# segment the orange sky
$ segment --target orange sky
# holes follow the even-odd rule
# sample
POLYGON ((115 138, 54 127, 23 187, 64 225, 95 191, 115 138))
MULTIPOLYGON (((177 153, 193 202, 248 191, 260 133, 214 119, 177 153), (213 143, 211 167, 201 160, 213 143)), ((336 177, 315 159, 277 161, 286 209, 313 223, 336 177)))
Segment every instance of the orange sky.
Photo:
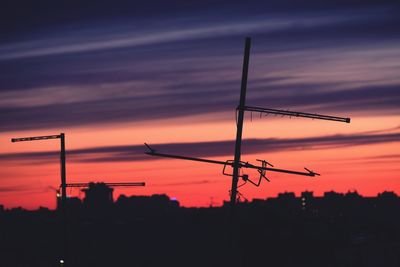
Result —
MULTIPOLYGON (((67 159, 67 182, 103 181, 108 182, 145 181, 147 187, 125 188, 116 188, 114 196, 115 200, 119 194, 135 195, 165 193, 171 197, 175 197, 185 206, 198 206, 219 205, 228 198, 228 191, 231 185, 231 178, 221 174, 222 166, 195 162, 165 159, 150 161, 95 163, 68 162, 68 149, 106 145, 140 144, 145 143, 192 142, 233 139, 235 132, 235 121, 208 121, 188 116, 179 120, 148 124, 131 125, 127 124, 98 128, 72 128, 66 131, 67 159)), ((399 141, 395 142, 352 146, 340 148, 318 149, 310 149, 306 147, 292 151, 243 155, 241 160, 253 162, 257 159, 266 159, 279 168, 301 170, 305 166, 323 175, 315 178, 276 173, 269 173, 270 183, 264 182, 258 188, 249 184, 240 188, 240 193, 247 199, 275 196, 280 192, 291 191, 298 193, 308 189, 319 195, 328 190, 343 192, 355 190, 364 195, 374 195, 385 190, 389 190, 400 193, 399 172, 399 141), (378 157, 392 154, 395 157, 378 157)), ((51 162, 36 164, 22 160, 2 161, 0 172, 3 188, 21 187, 23 189, 0 192, 0 202, 7 207, 21 206, 32 209, 42 206, 55 208, 55 189, 60 183, 59 158, 55 157, 51 162)), ((253 118, 253 122, 246 118, 244 129, 244 138, 261 138, 272 137, 289 138, 306 137, 374 131, 399 132, 391 129, 398 127, 399 116, 381 116, 379 117, 353 117, 350 124, 305 119, 273 118, 253 118)), ((59 149, 59 140, 11 143, 10 138, 15 137, 60 133, 60 128, 38 132, 34 131, 5 133, 0 137, 3 153, 33 152, 59 149)), ((70 196, 84 196, 76 189, 67 189, 70 196)), ((245 170, 254 179, 258 177, 255 172, 245 170)), ((217 160, 227 160, 233 157, 218 157, 217 160)))

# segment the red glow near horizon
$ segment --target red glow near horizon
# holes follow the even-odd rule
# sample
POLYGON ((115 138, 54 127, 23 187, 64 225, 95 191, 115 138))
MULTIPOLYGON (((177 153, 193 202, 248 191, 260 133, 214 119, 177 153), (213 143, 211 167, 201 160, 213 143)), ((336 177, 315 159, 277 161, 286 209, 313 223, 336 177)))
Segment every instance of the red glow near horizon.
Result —
MULTIPOLYGON (((126 127, 98 130, 95 135, 88 129, 72 129, 66 132, 67 154, 67 181, 71 183, 96 181, 111 182, 146 182, 146 187, 122 188, 114 188, 114 200, 121 194, 132 195, 166 194, 177 199, 184 206, 198 206, 221 205, 224 200, 228 200, 231 178, 221 174, 222 166, 180 160, 160 159, 149 161, 84 163, 68 162, 68 149, 102 145, 112 145, 128 143, 133 133, 135 140, 145 140, 160 143, 167 142, 216 140, 226 138, 234 135, 234 126, 232 122, 191 124, 183 124, 177 122, 175 126, 154 126, 126 127), (208 135, 199 134, 200 129, 208 135), (191 136, 191 128, 195 130, 191 136), (223 128, 227 131, 217 131, 223 128)), ((252 162, 259 158, 265 158, 279 168, 302 170, 304 166, 321 173, 322 177, 314 178, 277 173, 269 173, 270 183, 264 181, 260 187, 255 187, 249 184, 240 188, 241 194, 247 199, 272 197, 283 191, 292 191, 298 194, 304 190, 313 191, 317 196, 331 190, 342 192, 357 190, 361 195, 372 196, 386 190, 400 194, 398 155, 399 142, 378 144, 314 149, 306 147, 292 151, 252 154, 243 154, 242 160, 252 162), (393 157, 378 157, 392 154, 393 157)), ((0 201, 6 208, 21 206, 30 210, 42 206, 55 208, 55 190, 60 183, 59 157, 55 158, 48 162, 38 164, 21 160, 3 161, 0 176, 2 177, 0 201)), ((273 129, 265 120, 254 122, 245 121, 244 138, 260 138, 265 135, 286 137, 320 135, 331 133, 339 133, 346 134, 362 130, 366 132, 378 127, 371 122, 380 123, 379 129, 390 129, 396 127, 395 123, 398 117, 368 118, 353 118, 352 124, 332 125, 328 123, 305 120, 275 120, 273 129), (296 131, 288 131, 289 127, 296 131)), ((59 147, 59 142, 50 140, 18 143, 13 144, 9 141, 11 137, 33 135, 32 131, 3 135, 0 141, 6 145, 3 150, 9 153, 54 150, 59 147)), ((67 195, 84 197, 77 189, 68 189, 67 195)), ((245 170, 253 180, 258 177, 256 172, 245 170)), ((231 157, 216 157, 224 161, 231 157)))

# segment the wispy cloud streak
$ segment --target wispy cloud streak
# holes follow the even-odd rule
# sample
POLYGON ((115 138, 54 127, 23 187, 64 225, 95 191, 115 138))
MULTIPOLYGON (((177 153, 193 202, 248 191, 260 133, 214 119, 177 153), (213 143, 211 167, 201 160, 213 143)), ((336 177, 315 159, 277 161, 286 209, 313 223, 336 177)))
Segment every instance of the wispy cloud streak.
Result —
MULTIPOLYGON (((304 150, 306 146, 306 150, 325 149, 329 149, 341 147, 348 147, 364 145, 369 145, 385 143, 400 142, 400 133, 388 133, 384 134, 368 134, 338 135, 304 138, 282 139, 268 138, 270 139, 246 139, 243 143, 243 151, 245 154, 266 153, 270 153, 282 151, 304 150)), ((156 158, 145 155, 146 149, 143 145, 128 145, 124 146, 114 146, 89 148, 69 150, 67 154, 70 161, 78 163, 115 162, 140 161, 154 160, 156 158)), ((190 143, 184 143, 156 144, 152 145, 157 151, 168 153, 201 157, 213 157, 228 156, 230 159, 234 141, 232 140, 216 141, 190 143)), ((59 156, 59 152, 55 151, 44 151, 42 152, 16 153, 4 154, 0 154, 0 161, 14 161, 37 162, 47 163, 50 161, 55 161, 59 156)))
MULTIPOLYGON (((320 16, 311 16, 279 18, 260 19, 255 21, 237 22, 231 22, 227 21, 218 25, 209 25, 201 27, 197 26, 188 28, 173 29, 150 33, 144 32, 137 33, 137 29, 118 34, 110 33, 115 31, 104 32, 101 38, 92 42, 94 38, 86 33, 78 41, 60 37, 54 40, 49 40, 35 41, 31 44, 28 42, 23 44, 10 46, 0 46, 0 60, 20 59, 24 58, 76 53, 89 52, 129 47, 132 48, 139 46, 161 44, 170 42, 185 41, 216 37, 220 38, 222 37, 249 34, 255 34, 261 32, 264 34, 296 28, 296 30, 304 28, 313 28, 341 23, 348 23, 354 21, 361 20, 363 17, 351 16, 328 15, 320 16)), ((96 32, 97 36, 100 33, 96 32)))
MULTIPOLYGON (((237 96, 227 91, 222 87, 219 93, 217 88, 212 92, 195 91, 171 92, 154 97, 146 96, 105 99, 87 102, 62 104, 33 107, 8 107, 0 108, 0 131, 5 132, 15 130, 33 129, 57 127, 68 127, 82 125, 163 119, 194 115, 204 115, 221 112, 228 112, 232 114, 236 105, 237 96)), ((400 102, 400 91, 397 86, 378 86, 356 90, 344 90, 329 92, 315 92, 309 93, 305 90, 296 92, 296 88, 290 89, 294 93, 289 97, 284 96, 287 92, 276 90, 261 92, 249 97, 248 104, 258 106, 266 106, 284 108, 295 108, 301 111, 333 112, 341 114, 344 110, 353 114, 367 112, 373 109, 375 113, 398 114, 400 110, 398 103, 400 102)), ((308 85, 298 85, 297 88, 306 87, 308 85)), ((227 115, 227 119, 232 117, 227 115)))

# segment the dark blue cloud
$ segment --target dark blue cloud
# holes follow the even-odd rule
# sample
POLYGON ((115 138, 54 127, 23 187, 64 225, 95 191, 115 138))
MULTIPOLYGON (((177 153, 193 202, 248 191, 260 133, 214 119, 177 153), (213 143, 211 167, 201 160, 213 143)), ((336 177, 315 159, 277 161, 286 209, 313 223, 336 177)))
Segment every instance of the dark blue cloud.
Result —
POLYGON ((78 1, 43 1, 39 4, 22 0, 8 2, 0 12, 5 23, 0 26, 4 39, 0 46, 0 132, 30 129, 78 127, 84 125, 172 118, 189 115, 207 115, 218 112, 233 112, 237 104, 244 35, 254 36, 249 83, 248 105, 301 109, 305 111, 359 114, 399 114, 399 90, 400 82, 397 76, 400 62, 394 60, 399 54, 400 6, 397 1, 343 1, 258 1, 247 3, 240 1, 155 1, 103 1, 83 4, 78 1), (320 74, 311 72, 314 65, 332 62, 332 72, 347 66, 334 61, 346 50, 365 53, 358 55, 348 54, 355 63, 350 70, 351 80, 338 74, 331 80, 313 80, 320 74), (358 75, 357 70, 369 66, 368 70, 358 75), (304 69, 312 69, 301 77, 304 69))
POLYGON ((27 0, 4 0, 2 6, 0 13, 3 21, 0 28, 5 36, 14 36, 20 32, 29 32, 41 29, 53 29, 63 25, 85 23, 96 21, 107 21, 115 19, 129 18, 146 19, 150 18, 154 19, 173 16, 177 17, 189 14, 215 14, 215 16, 233 16, 238 14, 242 15, 258 13, 264 14, 285 13, 312 11, 343 9, 371 7, 378 7, 384 5, 395 5, 399 2, 395 0, 328 0, 323 2, 316 0, 275 0, 266 2, 261 0, 257 1, 249 1, 245 3, 239 0, 213 0, 193 1, 175 0, 165 1, 159 0, 139 1, 117 0, 109 0, 99 1, 91 0, 83 2, 78 0, 61 0, 57 1, 47 0, 43 0, 38 3, 27 0))
MULTIPOLYGON (((400 140, 400 133, 365 134, 337 135, 317 137, 282 139, 271 138, 267 139, 247 139, 243 141, 243 154, 268 153, 272 153, 280 151, 291 151, 309 149, 327 149, 334 148, 397 142, 400 140)), ((147 150, 144 145, 122 145, 118 146, 99 147, 68 150, 67 155, 68 161, 77 162, 116 162, 139 161, 153 160, 157 158, 144 154, 147 150)), ((189 143, 154 144, 152 147, 161 153, 166 153, 190 156, 203 157, 214 157, 225 156, 230 160, 234 145, 234 140, 228 140, 224 141, 216 141, 189 143)), ((0 161, 17 161, 40 162, 44 163, 55 162, 59 156, 59 152, 55 151, 46 151, 42 152, 15 153, 7 154, 0 154, 0 161)))
MULTIPOLYGON (((32 107, 20 107, 0 108, 0 131, 4 132, 9 131, 55 127, 60 128, 67 128, 72 126, 133 121, 142 121, 186 116, 228 111, 232 115, 237 104, 237 90, 232 90, 226 86, 210 86, 209 91, 194 90, 194 86, 190 90, 178 92, 169 92, 155 97, 145 96, 105 99, 93 101, 32 107)), ((397 86, 387 86, 364 88, 360 90, 345 90, 329 92, 320 92, 308 93, 300 88, 307 88, 307 85, 298 85, 290 90, 286 88, 290 93, 292 97, 283 97, 288 91, 276 89, 272 90, 267 90, 249 96, 248 106, 278 107, 298 111, 326 113, 334 113, 338 115, 367 113, 371 112, 385 114, 399 114, 400 92, 397 86), (319 106, 317 108, 311 107, 315 105, 319 106)))

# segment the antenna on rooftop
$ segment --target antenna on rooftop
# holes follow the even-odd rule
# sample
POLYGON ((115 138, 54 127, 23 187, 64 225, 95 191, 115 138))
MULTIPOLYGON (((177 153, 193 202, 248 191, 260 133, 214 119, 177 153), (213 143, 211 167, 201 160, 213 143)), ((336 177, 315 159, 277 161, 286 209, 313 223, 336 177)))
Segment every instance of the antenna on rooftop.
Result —
POLYGON ((237 114, 236 120, 237 126, 236 138, 234 154, 234 160, 221 161, 199 158, 168 154, 158 152, 145 143, 146 147, 150 150, 146 154, 153 156, 172 158, 186 160, 196 161, 214 164, 224 165, 222 173, 225 175, 232 176, 232 183, 230 200, 230 204, 232 208, 232 215, 237 199, 238 189, 238 182, 240 177, 243 181, 242 186, 248 182, 258 187, 263 179, 270 181, 266 175, 266 171, 279 172, 297 175, 310 176, 310 177, 319 176, 319 174, 305 167, 306 172, 281 169, 274 168, 273 165, 264 160, 256 160, 261 162, 261 166, 254 165, 247 162, 241 161, 241 150, 244 115, 244 111, 257 112, 261 114, 272 114, 292 117, 300 117, 350 123, 350 118, 345 118, 334 116, 284 110, 248 106, 246 106, 246 98, 247 82, 249 62, 251 42, 251 38, 247 37, 245 41, 241 88, 239 104, 236 110, 237 114), (249 176, 240 172, 242 168, 256 169, 260 175, 259 179, 255 182, 249 178, 249 176), (226 172, 226 166, 230 166, 234 169, 232 175, 226 172))
MULTIPOLYGON (((241 162, 241 150, 242 136, 244 117, 244 111, 256 112, 268 114, 273 114, 285 116, 291 116, 334 121, 350 123, 350 118, 345 118, 333 116, 323 115, 301 112, 297 112, 273 109, 245 106, 246 98, 247 82, 251 42, 251 38, 247 37, 245 43, 243 66, 242 75, 241 90, 239 104, 237 108, 238 115, 237 120, 237 131, 235 147, 235 155, 233 163, 233 173, 231 193, 231 202, 230 200, 232 210, 236 202, 237 188, 238 180, 240 176, 239 174, 242 167, 241 162)), ((262 166, 257 169, 260 174, 259 183, 255 183, 250 180, 246 180, 242 178, 245 182, 250 181, 254 185, 258 186, 261 182, 262 178, 268 179, 266 176, 267 165, 272 165, 267 162, 262 160, 257 160, 262 162, 262 166)), ((306 168, 308 176, 319 176, 319 174, 306 168)), ((284 170, 288 173, 300 175, 305 175, 304 173, 284 170)))

